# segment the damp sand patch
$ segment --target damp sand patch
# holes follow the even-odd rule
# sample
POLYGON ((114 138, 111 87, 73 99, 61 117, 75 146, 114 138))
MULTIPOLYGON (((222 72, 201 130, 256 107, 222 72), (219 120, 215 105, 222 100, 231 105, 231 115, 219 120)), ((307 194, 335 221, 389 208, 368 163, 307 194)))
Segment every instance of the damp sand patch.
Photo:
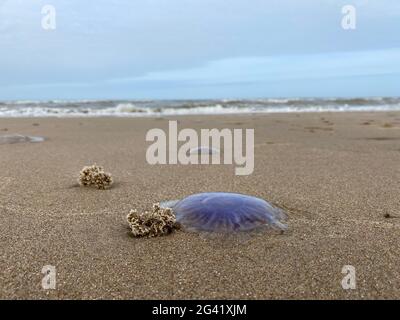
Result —
POLYGON ((18 134, 15 134, 11 135, 0 135, 0 145, 4 144, 8 144, 27 143, 39 143, 45 141, 45 137, 35 136, 27 136, 18 134))

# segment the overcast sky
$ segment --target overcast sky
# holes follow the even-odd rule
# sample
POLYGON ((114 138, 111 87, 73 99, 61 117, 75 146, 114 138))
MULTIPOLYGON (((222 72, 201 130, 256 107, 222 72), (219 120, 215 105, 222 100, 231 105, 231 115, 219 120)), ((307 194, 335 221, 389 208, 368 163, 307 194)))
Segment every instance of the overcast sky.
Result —
POLYGON ((156 0, 0 0, 0 100, 55 99, 132 99, 300 97, 400 96, 400 0, 156 0), (347 4, 353 4, 357 10, 356 30, 344 30, 341 25, 342 7, 347 4), (56 8, 56 30, 42 29, 42 7, 49 4, 56 8))

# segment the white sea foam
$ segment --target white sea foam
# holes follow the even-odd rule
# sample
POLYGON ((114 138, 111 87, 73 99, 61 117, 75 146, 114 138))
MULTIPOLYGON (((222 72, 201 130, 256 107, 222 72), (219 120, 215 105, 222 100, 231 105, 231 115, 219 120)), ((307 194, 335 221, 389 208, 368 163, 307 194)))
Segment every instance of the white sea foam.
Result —
POLYGON ((46 102, 30 101, 0 102, 0 117, 100 117, 104 116, 119 117, 147 117, 158 116, 224 114, 263 113, 321 112, 391 111, 400 111, 400 98, 320 99, 273 99, 239 100, 181 101, 91 101, 87 100, 77 101, 50 101, 46 102))

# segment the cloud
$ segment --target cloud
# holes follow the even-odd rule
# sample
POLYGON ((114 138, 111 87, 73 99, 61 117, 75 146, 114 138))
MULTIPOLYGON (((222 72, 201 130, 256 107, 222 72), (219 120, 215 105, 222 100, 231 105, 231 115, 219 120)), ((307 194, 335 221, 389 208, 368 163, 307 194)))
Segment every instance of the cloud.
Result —
POLYGON ((143 76, 126 78, 118 78, 88 82, 42 83, 33 85, 4 87, 11 92, 23 92, 27 90, 33 92, 41 92, 46 89, 52 92, 80 92, 87 92, 85 98, 194 98, 209 97, 220 98, 233 96, 251 98, 277 96, 318 96, 322 95, 341 96, 335 91, 340 89, 344 95, 360 95, 363 89, 369 95, 373 92, 377 95, 398 95, 397 91, 392 84, 400 80, 400 48, 383 50, 346 52, 323 54, 295 55, 231 58, 209 62, 200 67, 159 72, 151 72, 143 76), (300 88, 305 88, 303 94, 300 88))
MULTIPOLYGON (((183 86, 195 85, 204 87, 218 84, 226 86, 241 82, 249 88, 253 82, 295 80, 307 75, 311 79, 330 75, 335 76, 336 69, 317 65, 317 61, 326 61, 343 69, 380 75, 384 72, 369 66, 377 61, 364 62, 365 71, 354 69, 358 61, 353 61, 353 65, 342 65, 335 57, 335 53, 346 59, 345 52, 358 54, 383 51, 400 46, 399 38, 396 32, 400 27, 400 21, 396 15, 400 12, 400 2, 392 0, 301 0, 252 0, 251 5, 245 0, 150 0, 142 1, 120 0, 6 0, 0 0, 0 100, 12 95, 10 88, 39 88, 43 91, 46 84, 50 88, 69 87, 68 93, 75 96, 87 92, 83 88, 89 87, 114 94, 131 95, 130 86, 135 85, 152 93, 167 90, 173 92, 172 83, 179 83, 183 86), (346 32, 341 27, 341 4, 354 3, 359 6, 356 31, 346 32), (41 7, 49 2, 57 9, 57 27, 55 31, 47 32, 41 28, 41 7), (306 66, 315 71, 315 77, 308 73, 306 66), (119 85, 125 87, 126 92, 114 87, 119 85), (155 89, 145 88, 150 82, 155 89)), ((386 71, 390 66, 390 60, 376 67, 386 71)), ((16 100, 24 93, 15 91, 16 100)), ((105 94, 92 92, 93 96, 105 94)))
POLYGON ((400 48, 396 49, 348 52, 302 55, 290 55, 263 57, 253 57, 233 58, 209 62, 201 67, 161 72, 152 72, 144 76, 131 78, 114 79, 109 82, 115 83, 130 82, 175 81, 200 83, 205 82, 216 84, 220 82, 226 83, 231 81, 244 82, 281 81, 297 79, 305 80, 310 79, 321 79, 335 77, 348 77, 369 76, 400 73, 400 48))

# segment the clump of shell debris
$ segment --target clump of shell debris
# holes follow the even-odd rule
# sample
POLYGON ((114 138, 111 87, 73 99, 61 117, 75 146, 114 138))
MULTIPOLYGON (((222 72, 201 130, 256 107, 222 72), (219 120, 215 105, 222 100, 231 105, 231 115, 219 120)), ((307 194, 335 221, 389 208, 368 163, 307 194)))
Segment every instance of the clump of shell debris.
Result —
POLYGON ((96 165, 86 166, 81 170, 78 181, 81 186, 95 186, 96 188, 104 190, 110 188, 113 182, 111 174, 104 171, 103 167, 96 165))
POLYGON ((171 233, 180 228, 180 225, 177 223, 175 215, 170 208, 161 208, 159 204, 154 204, 152 211, 147 211, 140 213, 136 210, 131 210, 127 217, 127 220, 132 232, 133 236, 138 237, 156 237, 166 235, 171 233))

